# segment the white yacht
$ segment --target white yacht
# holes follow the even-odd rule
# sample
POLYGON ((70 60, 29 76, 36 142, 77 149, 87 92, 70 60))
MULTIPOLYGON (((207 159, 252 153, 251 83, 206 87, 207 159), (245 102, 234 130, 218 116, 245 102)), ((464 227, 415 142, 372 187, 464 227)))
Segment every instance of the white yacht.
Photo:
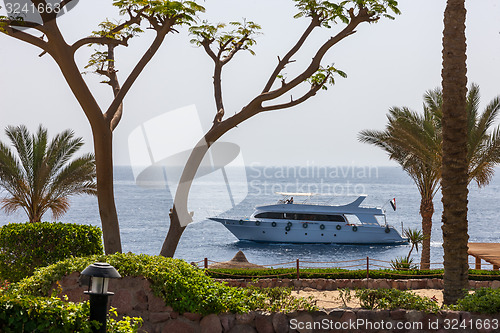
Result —
POLYGON ((298 243, 327 243, 350 244, 394 244, 407 242, 394 227, 387 224, 384 209, 379 207, 366 207, 360 205, 367 196, 363 194, 350 203, 345 205, 315 204, 311 203, 309 199, 315 195, 311 193, 278 193, 286 196, 276 204, 256 207, 255 211, 250 218, 242 219, 235 219, 214 217, 210 219, 221 223, 239 239, 261 242, 298 243), (299 204, 292 197, 306 196, 310 198, 299 204))

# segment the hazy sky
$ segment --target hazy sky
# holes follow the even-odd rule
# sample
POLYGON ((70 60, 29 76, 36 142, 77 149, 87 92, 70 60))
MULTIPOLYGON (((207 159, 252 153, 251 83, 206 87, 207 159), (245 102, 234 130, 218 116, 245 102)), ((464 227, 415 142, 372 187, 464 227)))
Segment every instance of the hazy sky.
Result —
MULTIPOLYGON (((295 108, 256 116, 224 136, 223 140, 239 144, 246 165, 257 162, 263 165, 393 165, 381 149, 357 142, 357 133, 364 129, 384 129, 388 107, 404 105, 420 111, 424 92, 440 85, 442 22, 445 0, 400 0, 402 14, 393 21, 382 19, 376 24, 361 24, 356 33, 332 48, 325 58, 326 65, 331 63, 348 74, 348 79, 337 78, 337 84, 295 108)), ((194 104, 200 114, 202 128, 209 129, 215 112, 212 90, 212 62, 202 50, 191 45, 184 27, 179 34, 170 34, 158 53, 139 78, 126 98, 123 119, 114 133, 115 164, 129 164, 128 137, 134 128, 154 117, 169 111, 194 104)), ((6 140, 2 129, 7 125, 27 124, 33 131, 40 122, 53 134, 70 127, 87 141, 86 150, 92 150, 90 126, 53 60, 48 56, 38 57, 40 49, 1 34, 0 39, 0 140, 6 140)), ((255 49, 257 55, 240 54, 224 69, 223 80, 226 114, 233 115, 262 89, 279 56, 285 54, 308 23, 307 19, 292 19, 296 11, 291 0, 208 0, 200 3, 208 10, 201 16, 214 22, 247 19, 261 24, 263 29, 255 49)), ((468 79, 480 85, 483 105, 500 93, 500 4, 498 0, 467 1, 468 79)), ((60 26, 69 43, 87 35, 105 18, 120 18, 111 0, 81 0, 74 10, 60 18, 60 26)), ((117 65, 122 82, 151 40, 154 32, 148 31, 131 42, 129 47, 117 50, 117 65)), ((338 25, 329 30, 317 30, 295 62, 286 72, 292 74, 309 63, 313 49, 344 26, 338 25)), ((95 75, 86 75, 87 79, 101 106, 106 109, 111 99, 111 90, 95 75)), ((77 53, 82 70, 92 49, 86 48, 77 53)))

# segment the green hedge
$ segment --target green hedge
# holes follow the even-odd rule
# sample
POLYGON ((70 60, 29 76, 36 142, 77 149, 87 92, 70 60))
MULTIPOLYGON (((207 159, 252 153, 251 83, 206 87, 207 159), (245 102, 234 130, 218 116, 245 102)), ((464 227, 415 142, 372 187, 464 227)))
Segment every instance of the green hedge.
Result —
POLYGON ((50 266, 41 268, 32 275, 16 284, 10 286, 9 292, 20 295, 47 296, 53 283, 64 276, 76 271, 80 272, 90 264, 96 262, 106 262, 115 267, 122 276, 143 276, 151 282, 151 288, 154 294, 164 299, 166 303, 172 306, 174 310, 181 313, 188 312, 205 314, 226 312, 241 313, 256 309, 262 302, 263 295, 257 292, 228 286, 215 281, 204 274, 202 270, 196 268, 182 260, 155 256, 128 254, 118 254, 94 256, 79 258, 70 258, 50 266))
MULTIPOLYGON (((295 268, 282 268, 278 269, 259 269, 255 270, 239 269, 207 269, 206 273, 213 278, 227 279, 233 278, 259 279, 264 278, 296 279, 297 274, 295 268)), ((378 270, 369 270, 369 277, 373 279, 412 279, 443 278, 443 269, 433 270, 420 270, 398 271, 387 269, 382 269, 378 270)), ((316 269, 300 269, 300 278, 305 279, 321 278, 328 279, 364 279, 367 277, 366 270, 352 270, 336 268, 327 269, 320 268, 316 269)), ((500 280, 500 271, 469 270, 469 280, 483 281, 500 280)))
MULTIPOLYGON (((58 298, 50 297, 16 296, 9 294, 0 295, 0 332, 9 333, 17 333, 21 332, 28 333, 32 332, 63 333, 91 333, 93 328, 97 323, 89 321, 89 302, 79 303, 75 303, 64 301, 58 298)), ((120 321, 113 319, 108 319, 107 329, 108 333, 133 333, 137 332, 142 322, 141 318, 129 318, 127 317, 120 321)))
POLYGON ((42 222, 26 223, 17 224, 13 223, 0 227, 0 278, 12 282, 16 282, 32 274, 36 268, 49 265, 72 256, 85 256, 103 253, 102 234, 100 228, 94 226, 74 224, 42 222))
MULTIPOLYGON (((239 269, 210 269, 206 270, 207 274, 214 278, 247 278, 251 279, 268 278, 281 278, 296 279, 297 273, 296 268, 282 268, 278 269, 253 270, 239 269)), ((314 269, 310 268, 307 269, 300 269, 300 278, 305 279, 321 278, 328 279, 363 279, 367 278, 366 270, 352 270, 336 268, 327 269, 323 268, 314 269)), ((369 270, 369 277, 375 279, 409 279, 432 278, 442 278, 443 270, 428 270, 396 271, 388 269, 382 270, 369 270)))

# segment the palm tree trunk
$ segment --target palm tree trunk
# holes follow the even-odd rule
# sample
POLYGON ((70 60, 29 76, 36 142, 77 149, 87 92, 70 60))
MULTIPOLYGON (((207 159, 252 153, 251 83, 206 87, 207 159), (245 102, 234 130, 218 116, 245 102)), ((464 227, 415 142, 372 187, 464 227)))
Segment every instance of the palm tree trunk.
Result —
POLYGON ((466 101, 467 83, 465 21, 466 17, 465 0, 448 0, 444 15, 442 84, 443 88, 443 152, 442 175, 442 193, 443 211, 442 222, 444 257, 444 304, 453 304, 460 298, 464 296, 464 291, 468 286, 468 244, 467 199, 468 193, 467 184, 468 176, 467 153, 467 130, 466 101))
POLYGON ((420 208, 420 214, 422 218, 422 230, 424 237, 422 244, 421 262, 420 267, 422 269, 430 269, 430 244, 432 228, 432 218, 434 211, 434 207, 432 198, 422 198, 420 208))

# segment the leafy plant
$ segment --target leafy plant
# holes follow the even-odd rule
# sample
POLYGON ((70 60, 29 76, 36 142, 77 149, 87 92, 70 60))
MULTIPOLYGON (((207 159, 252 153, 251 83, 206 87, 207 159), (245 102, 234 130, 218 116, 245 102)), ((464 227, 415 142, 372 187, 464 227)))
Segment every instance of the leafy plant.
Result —
POLYGON ((411 258, 411 254, 414 248, 418 252, 419 245, 421 245, 425 238, 421 230, 413 229, 405 229, 403 233, 408 240, 411 243, 411 247, 407 256, 405 257, 398 257, 391 261, 391 267, 396 270, 409 270, 418 269, 418 265, 413 264, 413 258, 411 258))
POLYGON ((346 304, 352 300, 351 290, 348 288, 340 288, 339 290, 338 288, 339 295, 338 297, 340 301, 342 301, 344 309, 345 308, 347 308, 349 306, 346 304))
POLYGON ((138 332, 143 322, 142 318, 134 317, 124 316, 122 320, 117 320, 112 317, 118 318, 117 312, 115 308, 111 308, 109 311, 110 315, 107 322, 107 331, 115 333, 133 333, 138 332))
POLYGON ((102 236, 100 228, 94 226, 74 224, 41 222, 34 223, 10 224, 0 227, 0 278, 12 282, 16 282, 32 274, 36 268, 49 265, 72 256, 85 256, 103 253, 102 236))
POLYGON ((421 297, 410 291, 403 291, 396 289, 358 289, 355 293, 355 297, 359 298, 361 307, 369 309, 387 309, 391 310, 398 309, 415 310, 429 312, 436 312, 440 309, 437 303, 427 297, 421 297))
POLYGON ((413 258, 409 258, 404 256, 402 257, 397 257, 393 260, 391 260, 391 267, 396 270, 413 270, 418 268, 417 264, 413 264, 413 258))
POLYGON ((411 244, 411 246, 410 250, 408 254, 408 259, 409 259, 414 248, 415 248, 418 253, 418 248, 423 242, 425 237, 421 230, 407 228, 404 232, 404 236, 408 239, 411 244))
MULTIPOLYGON (((7 333, 30 332, 67 333, 91 333, 97 323, 89 321, 90 309, 88 302, 78 303, 69 302, 53 297, 44 297, 24 296, 8 294, 4 294, 0 296, 0 331, 7 333)), ((142 323, 142 318, 134 318, 126 317, 122 320, 117 320, 113 318, 108 319, 108 333, 137 333, 142 323)), ((111 314, 116 316, 116 312, 111 311, 111 314)))
POLYGON ((467 295, 463 298, 458 300, 456 305, 451 305, 450 307, 452 310, 491 314, 500 313, 500 289, 484 288, 480 288, 473 293, 467 295))
POLYGON ((253 296, 257 302, 257 309, 272 312, 282 312, 287 313, 300 310, 307 311, 318 311, 314 297, 310 296, 306 298, 302 297, 295 297, 291 295, 292 288, 281 287, 271 288, 264 288, 248 287, 249 295, 253 296))
POLYGON ((52 285, 64 276, 76 271, 80 272, 91 263, 98 262, 107 262, 116 268, 122 276, 143 276, 151 282, 151 288, 154 294, 162 299, 176 311, 181 313, 188 312, 206 314, 227 312, 242 313, 262 308, 269 309, 315 309, 309 300, 286 298, 287 290, 245 289, 227 286, 212 279, 204 274, 203 270, 198 269, 184 261, 160 256, 118 254, 104 256, 104 255, 79 258, 70 258, 47 267, 40 268, 31 276, 10 287, 9 292, 15 295, 47 296, 50 292, 52 285))

